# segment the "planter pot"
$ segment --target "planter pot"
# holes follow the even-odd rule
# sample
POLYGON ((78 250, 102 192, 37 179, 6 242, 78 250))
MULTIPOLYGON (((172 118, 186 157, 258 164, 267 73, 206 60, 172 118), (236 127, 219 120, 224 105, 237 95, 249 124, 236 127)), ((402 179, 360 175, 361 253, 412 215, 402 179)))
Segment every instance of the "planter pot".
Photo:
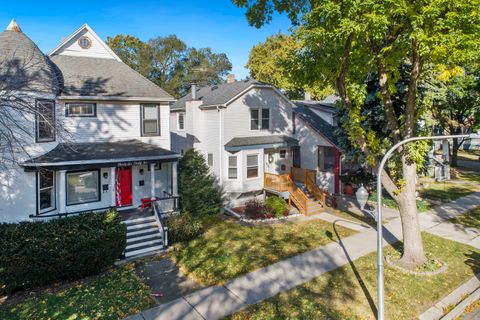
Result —
POLYGON ((343 189, 344 194, 351 196, 355 195, 354 194, 354 190, 352 185, 350 184, 345 184, 344 187, 344 191, 343 189))

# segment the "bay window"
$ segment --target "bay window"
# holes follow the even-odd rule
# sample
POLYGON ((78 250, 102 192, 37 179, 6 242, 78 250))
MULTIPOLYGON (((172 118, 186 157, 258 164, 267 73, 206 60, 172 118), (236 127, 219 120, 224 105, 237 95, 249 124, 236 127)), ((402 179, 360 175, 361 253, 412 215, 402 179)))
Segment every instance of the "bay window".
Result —
POLYGON ((254 178, 258 177, 259 173, 258 160, 258 154, 253 154, 255 155, 247 155, 247 178, 254 178))
POLYGON ((54 171, 48 170, 41 170, 38 174, 38 201, 39 213, 43 213, 47 211, 53 210, 55 207, 55 178, 54 171))
POLYGON ((99 173, 98 169, 93 171, 72 172, 66 173, 67 181, 67 195, 66 204, 71 205, 92 202, 100 201, 100 188, 99 173))
POLYGON ((237 156, 229 156, 228 159, 228 178, 231 179, 237 179, 238 175, 237 160, 237 156))

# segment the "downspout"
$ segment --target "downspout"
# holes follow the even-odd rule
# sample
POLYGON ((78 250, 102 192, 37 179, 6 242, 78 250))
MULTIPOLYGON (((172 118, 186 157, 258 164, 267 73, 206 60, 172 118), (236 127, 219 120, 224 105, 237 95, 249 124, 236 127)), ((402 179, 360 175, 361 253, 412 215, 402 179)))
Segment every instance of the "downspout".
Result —
POLYGON ((219 115, 218 119, 219 123, 219 135, 218 133, 219 139, 219 183, 222 187, 223 183, 223 173, 224 175, 223 168, 223 141, 223 114, 221 105, 216 107, 219 115))

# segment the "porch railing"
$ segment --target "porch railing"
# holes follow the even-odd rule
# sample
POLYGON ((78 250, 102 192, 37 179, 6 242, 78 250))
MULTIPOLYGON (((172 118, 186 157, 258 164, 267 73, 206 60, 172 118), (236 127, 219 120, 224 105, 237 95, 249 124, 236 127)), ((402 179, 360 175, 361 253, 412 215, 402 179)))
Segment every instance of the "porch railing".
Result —
POLYGON ((166 224, 165 220, 162 214, 162 212, 159 208, 159 202, 155 201, 152 206, 155 218, 160 230, 162 233, 163 242, 163 246, 164 248, 168 247, 168 228, 166 224))
POLYGON ((288 179, 289 175, 287 174, 281 174, 279 175, 275 174, 265 173, 264 178, 264 188, 280 192, 288 191, 288 183, 289 185, 288 179))
POLYGON ((300 188, 298 187, 290 176, 288 176, 288 183, 289 187, 288 190, 290 194, 289 201, 290 202, 291 201, 296 205, 300 212, 301 213, 305 215, 308 213, 308 198, 300 188))

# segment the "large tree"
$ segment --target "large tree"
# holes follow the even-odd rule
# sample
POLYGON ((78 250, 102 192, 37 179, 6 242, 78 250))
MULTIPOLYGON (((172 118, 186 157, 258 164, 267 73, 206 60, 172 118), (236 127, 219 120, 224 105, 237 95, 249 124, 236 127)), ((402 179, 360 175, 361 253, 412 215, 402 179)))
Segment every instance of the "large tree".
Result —
POLYGON ((157 37, 144 42, 134 36, 128 35, 117 35, 113 37, 107 37, 107 43, 119 56, 125 63, 164 89, 177 98, 186 94, 190 86, 191 82, 196 82, 202 85, 213 85, 223 82, 223 78, 231 70, 232 66, 228 58, 225 53, 215 53, 209 48, 202 48, 198 49, 191 47, 190 48, 180 39, 176 35, 171 35, 164 37, 157 37))
MULTIPOLYGON (((425 73, 424 65, 430 64, 441 70, 467 64, 472 60, 478 59, 480 25, 479 0, 465 0, 461 1, 441 0, 420 1, 392 0, 379 1, 333 0, 316 1, 302 0, 232 0, 238 6, 247 8, 247 17, 250 24, 259 27, 270 20, 274 11, 287 13, 297 27, 295 35, 302 44, 302 49, 296 52, 304 67, 304 72, 310 75, 304 79, 334 86, 342 99, 343 105, 348 111, 349 121, 347 128, 351 142, 362 151, 373 168, 377 168, 386 148, 404 139, 418 135, 418 121, 425 109, 419 101, 418 87, 425 73), (365 80, 373 75, 378 78, 379 98, 383 107, 383 117, 389 132, 388 138, 381 140, 374 130, 364 124, 363 108, 365 104, 366 90, 365 80), (405 91, 405 102, 398 107, 393 104, 403 66, 407 66, 407 77, 405 91)), ((403 233, 404 247, 400 262, 404 267, 413 268, 426 262, 416 208, 415 195, 417 164, 424 157, 417 144, 411 144, 401 148, 397 166, 381 173, 384 187, 399 205, 403 233)))
MULTIPOLYGON (((432 115, 437 125, 450 135, 469 133, 476 129, 480 123, 480 78, 478 74, 467 72, 462 68, 458 68, 458 71, 452 75, 451 72, 438 75, 434 75, 427 81, 428 85, 428 89, 427 96, 430 100, 431 110, 432 115)), ((457 167, 458 150, 467 139, 462 139, 454 138, 451 150, 451 167, 457 167)))

